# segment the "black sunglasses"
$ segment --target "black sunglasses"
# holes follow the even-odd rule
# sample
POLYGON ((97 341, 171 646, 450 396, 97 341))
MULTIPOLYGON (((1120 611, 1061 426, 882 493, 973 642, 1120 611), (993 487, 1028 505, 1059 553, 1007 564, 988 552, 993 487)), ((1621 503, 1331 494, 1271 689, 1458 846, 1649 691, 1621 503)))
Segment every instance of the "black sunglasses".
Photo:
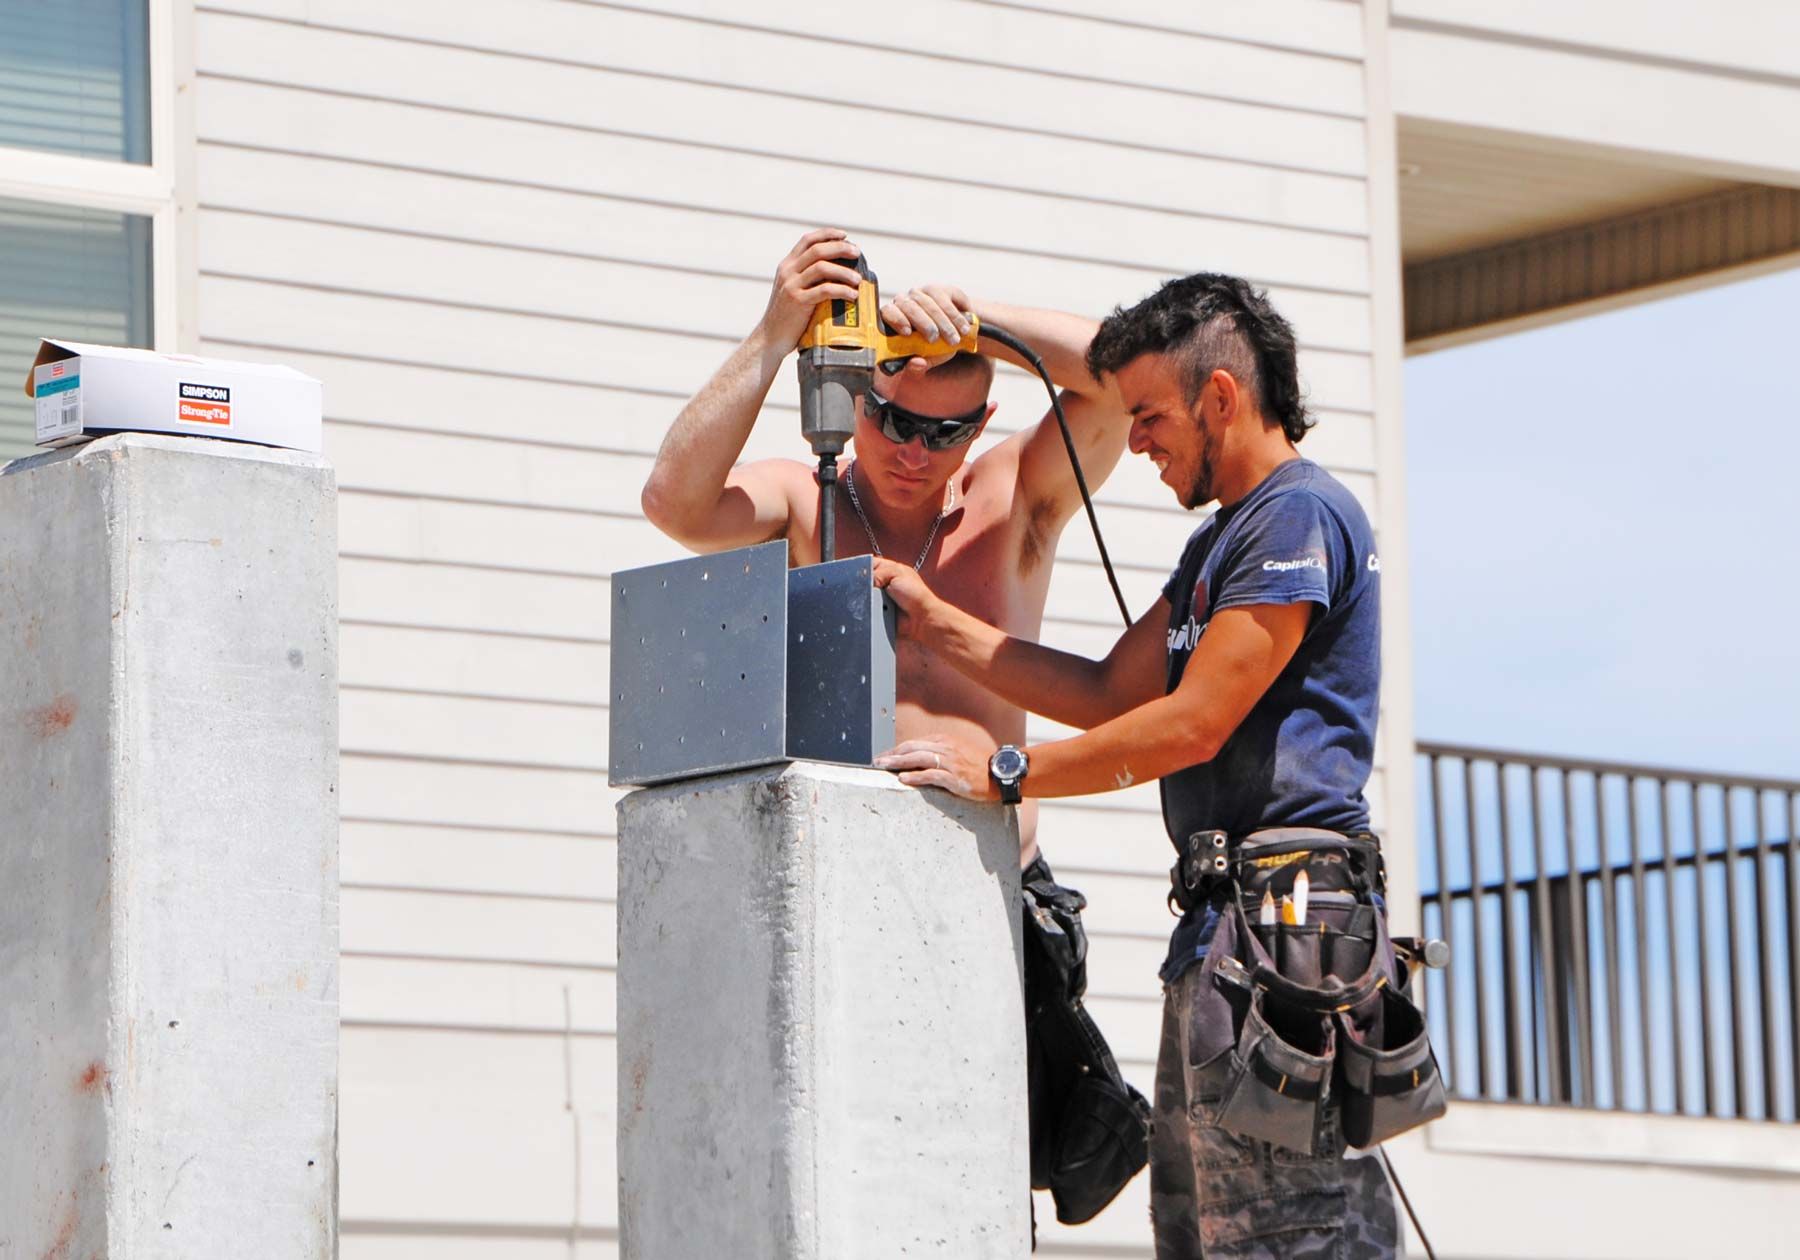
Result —
POLYGON ((910 411, 878 395, 872 389, 865 392, 865 412, 880 428, 885 437, 899 444, 906 444, 916 436, 922 439, 925 448, 936 451, 951 449, 968 443, 976 436, 986 415, 987 406, 985 402, 964 415, 953 417, 932 417, 910 411))

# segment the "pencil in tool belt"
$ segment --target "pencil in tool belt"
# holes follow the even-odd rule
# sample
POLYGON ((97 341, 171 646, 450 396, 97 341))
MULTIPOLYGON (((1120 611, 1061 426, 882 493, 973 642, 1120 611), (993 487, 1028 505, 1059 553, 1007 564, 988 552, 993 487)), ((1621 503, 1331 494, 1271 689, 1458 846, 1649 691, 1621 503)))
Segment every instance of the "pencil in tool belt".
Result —
POLYGON ((1301 870, 1296 874, 1293 887, 1293 899, 1294 923, 1301 925, 1305 924, 1310 887, 1310 880, 1306 870, 1301 870))

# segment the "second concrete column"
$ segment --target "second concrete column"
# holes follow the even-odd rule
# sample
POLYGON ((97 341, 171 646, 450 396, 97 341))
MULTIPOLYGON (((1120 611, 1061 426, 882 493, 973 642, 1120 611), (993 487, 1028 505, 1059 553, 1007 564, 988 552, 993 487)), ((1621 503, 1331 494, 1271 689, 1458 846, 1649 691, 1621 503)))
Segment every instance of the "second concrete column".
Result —
POLYGON ((1010 811, 905 788, 883 773, 803 762, 637 791, 620 804, 619 979, 621 1229, 624 1256, 641 1260, 715 1256, 801 1260, 913 1256, 1018 1257, 1029 1252, 1029 1166, 1016 827, 1010 811))

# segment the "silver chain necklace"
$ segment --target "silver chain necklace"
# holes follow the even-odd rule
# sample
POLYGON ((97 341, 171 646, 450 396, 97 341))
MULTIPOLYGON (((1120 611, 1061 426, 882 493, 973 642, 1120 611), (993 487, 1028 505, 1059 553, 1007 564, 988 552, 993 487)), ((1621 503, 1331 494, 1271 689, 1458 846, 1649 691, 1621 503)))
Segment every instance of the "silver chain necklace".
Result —
MULTIPOLYGON (((855 460, 845 469, 844 482, 853 508, 868 537, 873 554, 878 557, 885 557, 868 518, 861 507, 854 481, 855 460)), ((921 568, 947 515, 953 510, 955 499, 955 486, 953 478, 948 484, 945 503, 933 523, 922 548, 912 567, 916 570, 921 568)))

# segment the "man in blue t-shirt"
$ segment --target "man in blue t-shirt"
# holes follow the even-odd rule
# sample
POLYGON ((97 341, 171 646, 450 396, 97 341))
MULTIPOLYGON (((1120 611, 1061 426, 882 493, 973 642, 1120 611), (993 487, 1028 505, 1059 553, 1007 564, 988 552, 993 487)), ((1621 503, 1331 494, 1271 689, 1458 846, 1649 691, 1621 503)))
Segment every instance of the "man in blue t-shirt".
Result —
MULTIPOLYGON (((1293 330, 1261 293, 1236 277, 1205 273, 1177 280, 1103 322, 1087 352, 1094 378, 1112 377, 1132 415, 1131 450, 1150 458, 1184 507, 1220 506, 1192 535, 1159 601, 1127 630, 1104 660, 1094 661, 1007 636, 933 595, 910 568, 877 560, 876 577, 903 609, 902 631, 1006 700, 1086 732, 1028 748, 971 748, 943 737, 909 740, 876 761, 911 785, 940 787, 979 801, 1088 794, 1158 778, 1166 827, 1179 851, 1194 833, 1220 830, 1235 840, 1281 828, 1364 833, 1379 691, 1380 563, 1366 514, 1343 485, 1295 450, 1310 424, 1299 391, 1293 330)), ((1215 1123, 1228 1065, 1219 1058, 1194 1064, 1195 1020, 1211 1018, 1196 1001, 1200 967, 1217 917, 1207 900, 1194 901, 1175 929, 1163 971, 1165 998, 1151 1150, 1151 1196, 1157 1260, 1194 1260, 1224 1253, 1241 1260, 1307 1257, 1384 1260, 1397 1252, 1397 1225, 1391 1193, 1375 1159, 1341 1159, 1336 1133, 1328 1133, 1316 1158, 1238 1137, 1215 1123)))

